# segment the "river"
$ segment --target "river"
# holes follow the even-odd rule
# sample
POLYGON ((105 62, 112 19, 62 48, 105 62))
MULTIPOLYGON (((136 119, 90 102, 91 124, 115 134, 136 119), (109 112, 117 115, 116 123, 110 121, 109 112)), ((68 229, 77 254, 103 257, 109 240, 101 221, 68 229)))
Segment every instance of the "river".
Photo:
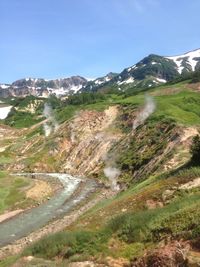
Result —
POLYGON ((63 189, 46 202, 36 207, 26 211, 18 215, 7 221, 0 223, 0 246, 4 246, 9 244, 16 240, 26 236, 32 232, 40 228, 52 220, 58 218, 62 216, 73 209, 74 207, 88 196, 90 192, 94 191, 94 190, 97 185, 95 181, 88 179, 82 181, 81 179, 67 174, 52 173, 50 174, 22 174, 25 175, 32 175, 41 177, 42 176, 47 179, 51 176, 60 180, 63 185, 63 189), (73 194, 80 185, 80 190, 77 195, 73 196, 73 194))

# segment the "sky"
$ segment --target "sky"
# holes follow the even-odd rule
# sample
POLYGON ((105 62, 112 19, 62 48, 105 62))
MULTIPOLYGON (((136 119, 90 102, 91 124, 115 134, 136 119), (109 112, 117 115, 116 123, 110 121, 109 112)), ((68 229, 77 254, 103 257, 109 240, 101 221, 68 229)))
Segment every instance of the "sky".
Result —
POLYGON ((10 83, 18 79, 27 77, 51 79, 78 75, 89 78, 101 77, 110 72, 120 72, 125 68, 134 64, 149 54, 170 55, 177 55, 200 47, 200 22, 199 18, 200 0, 77 0, 0 0, 0 83, 10 83))

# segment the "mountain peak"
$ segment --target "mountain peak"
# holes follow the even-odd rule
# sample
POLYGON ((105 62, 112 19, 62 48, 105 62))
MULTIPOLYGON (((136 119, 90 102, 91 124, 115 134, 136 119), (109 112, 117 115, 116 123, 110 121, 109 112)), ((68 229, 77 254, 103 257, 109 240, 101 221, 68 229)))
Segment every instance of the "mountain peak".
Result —
POLYGON ((138 88, 146 88, 153 87, 171 80, 183 73, 194 71, 200 69, 200 48, 193 50, 177 56, 162 56, 152 53, 145 57, 140 61, 130 67, 125 68, 121 73, 110 72, 105 76, 94 79, 87 79, 78 75, 65 78, 60 78, 48 80, 41 78, 33 78, 29 77, 15 81, 10 85, 0 85, 0 96, 23 96, 32 94, 38 96, 47 96, 50 94, 54 94, 58 96, 73 94, 79 91, 96 91, 109 88, 111 87, 120 90, 124 90, 138 88))

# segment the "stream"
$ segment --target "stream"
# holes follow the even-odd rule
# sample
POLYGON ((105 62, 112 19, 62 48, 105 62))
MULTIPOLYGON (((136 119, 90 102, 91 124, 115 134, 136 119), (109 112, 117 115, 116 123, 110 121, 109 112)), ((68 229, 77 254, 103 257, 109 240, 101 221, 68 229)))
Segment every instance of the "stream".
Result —
POLYGON ((51 199, 42 204, 37 207, 31 209, 17 215, 9 220, 0 223, 0 246, 4 246, 9 244, 21 238, 26 236, 32 232, 40 228, 45 225, 52 220, 60 218, 70 211, 79 203, 83 200, 95 189, 97 185, 95 181, 88 179, 80 180, 82 179, 66 174, 53 173, 49 174, 36 173, 34 174, 17 174, 20 175, 26 176, 31 175, 42 177, 46 179, 51 176, 51 177, 59 179, 63 186, 63 189, 55 194, 51 199), (78 194, 73 194, 80 185, 80 189, 78 194))

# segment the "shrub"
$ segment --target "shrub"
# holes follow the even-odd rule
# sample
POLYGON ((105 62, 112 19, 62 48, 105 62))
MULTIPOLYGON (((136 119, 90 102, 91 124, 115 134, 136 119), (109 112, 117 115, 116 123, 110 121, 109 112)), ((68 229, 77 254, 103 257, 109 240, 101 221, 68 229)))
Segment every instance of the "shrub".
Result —
POLYGON ((194 163, 199 165, 200 163, 200 136, 198 135, 196 135, 193 139, 192 146, 191 144, 191 149, 190 151, 192 155, 192 162, 194 162, 194 163))
POLYGON ((98 102, 105 99, 106 98, 104 94, 100 93, 87 92, 85 93, 77 94, 69 96, 67 100, 66 99, 66 103, 71 105, 75 105, 90 104, 98 102))

